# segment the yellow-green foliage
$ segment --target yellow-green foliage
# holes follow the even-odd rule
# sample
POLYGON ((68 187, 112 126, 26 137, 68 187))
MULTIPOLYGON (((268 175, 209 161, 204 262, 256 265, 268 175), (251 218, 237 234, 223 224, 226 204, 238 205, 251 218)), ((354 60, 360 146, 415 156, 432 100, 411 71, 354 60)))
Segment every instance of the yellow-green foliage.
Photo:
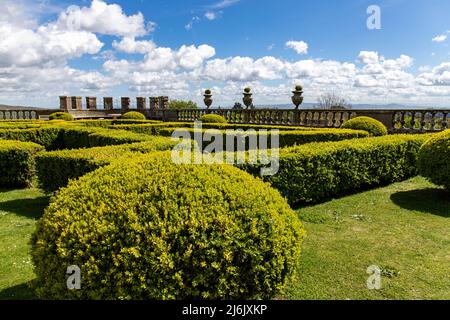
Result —
POLYGON ((50 114, 49 119, 50 120, 56 120, 73 121, 74 119, 74 118, 71 114, 64 112, 57 112, 50 114))
POLYGON ((48 150, 55 150, 102 146, 115 145, 145 141, 152 138, 149 136, 123 130, 110 130, 105 128, 87 127, 72 125, 58 124, 54 123, 36 128, 20 129, 0 129, 0 138, 11 140, 18 140, 26 142, 32 142, 37 143, 43 146, 48 150))
POLYGON ((200 117, 199 121, 206 123, 227 123, 226 119, 222 116, 214 114, 207 114, 200 117))
POLYGON ((9 188, 14 187, 25 187, 31 184, 35 169, 34 154, 44 149, 43 147, 34 143, 6 140, 0 140, 0 187, 5 187, 9 188))
POLYGON ((178 143, 169 138, 156 136, 154 137, 149 137, 148 141, 139 143, 127 144, 115 146, 97 147, 85 149, 77 149, 43 152, 36 155, 36 165, 39 182, 41 188, 48 192, 54 191, 62 187, 66 186, 69 180, 78 178, 98 168, 109 164, 114 160, 121 157, 132 157, 140 153, 148 153, 154 151, 170 150, 178 143))
MULTIPOLYGON (((305 203, 315 202, 337 196, 371 187, 403 180, 417 174, 417 156, 419 149, 430 135, 396 135, 394 136, 377 137, 336 142, 313 143, 280 150, 279 171, 276 175, 264 178, 269 182, 285 196, 291 204, 295 205, 305 203)), ((245 165, 241 167, 257 176, 260 172, 260 165, 245 165)))
POLYGON ((234 167, 223 165, 201 166, 172 164, 169 152, 138 157, 131 161, 118 161, 72 182, 55 196, 39 222, 32 240, 32 258, 35 266, 37 293, 42 298, 127 299, 253 299, 274 297, 297 265, 304 231, 296 215, 277 191, 261 181, 234 167), (66 269, 70 264, 81 267, 81 290, 66 290, 66 269))
POLYGON ((361 116, 349 120, 345 122, 342 126, 342 128, 358 130, 364 130, 368 132, 372 136, 383 136, 388 134, 388 131, 385 125, 379 121, 369 117, 361 116))
POLYGON ((437 134, 424 144, 420 150, 419 155, 419 168, 421 176, 427 177, 432 182, 438 185, 441 185, 450 190, 450 129, 443 132, 438 134, 437 134))
MULTIPOLYGON (((279 147, 282 148, 314 142, 333 141, 338 141, 350 139, 368 137, 368 133, 365 131, 361 131, 345 129, 336 129, 332 130, 325 130, 321 131, 317 130, 311 131, 304 131, 306 130, 296 131, 291 130, 285 131, 279 131, 279 147)), ((249 149, 250 136, 255 135, 267 135, 268 147, 271 147, 271 130, 264 133, 256 131, 252 132, 245 133, 246 141, 246 149, 249 149)), ((158 133, 159 135, 171 137, 174 131, 180 130, 180 128, 161 128, 158 133)), ((227 130, 220 130, 208 131, 213 132, 223 135, 223 140, 225 144, 226 139, 233 139, 227 136, 227 130)), ((195 129, 191 128, 181 128, 181 129, 189 132, 193 140, 194 138, 194 133, 195 129)), ((203 141, 203 147, 205 147, 211 143, 210 141, 203 141)), ((203 133, 211 129, 202 129, 203 133)))
MULTIPOLYGON (((259 130, 264 129, 268 130, 273 129, 277 129, 281 131, 336 131, 341 129, 331 128, 320 128, 308 127, 292 126, 262 125, 240 124, 216 123, 202 123, 202 128, 207 129, 229 129, 233 130, 239 129, 246 130, 250 129, 259 130)), ((172 128, 194 128, 194 122, 160 122, 158 123, 128 124, 112 123, 115 125, 108 127, 114 129, 120 129, 127 130, 139 133, 153 134, 158 135, 161 129, 172 128)))
POLYGON ((127 119, 140 120, 144 120, 147 118, 142 113, 135 111, 131 111, 126 113, 121 116, 121 119, 127 119))

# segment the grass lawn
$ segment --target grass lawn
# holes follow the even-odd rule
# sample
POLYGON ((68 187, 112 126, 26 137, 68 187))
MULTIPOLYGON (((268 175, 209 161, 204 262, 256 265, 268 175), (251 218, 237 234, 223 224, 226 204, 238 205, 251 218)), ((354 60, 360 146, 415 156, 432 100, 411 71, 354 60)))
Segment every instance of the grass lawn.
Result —
POLYGON ((307 237, 304 242, 299 275, 290 284, 282 298, 291 299, 450 299, 450 195, 422 178, 418 177, 410 180, 310 207, 299 209, 298 213, 307 231, 307 237), (378 291, 368 290, 366 283, 368 276, 366 269, 372 265, 376 265, 382 269, 382 288, 378 291))
MULTIPOLYGON (((299 215, 303 221, 308 234, 304 244, 299 273, 279 298, 288 299, 450 299, 450 196, 421 178, 415 178, 408 181, 354 195, 298 210, 299 215), (366 281, 368 277, 366 270, 369 265, 377 265, 383 269, 382 288, 379 292, 366 289, 366 281)), ((49 201, 38 189, 28 190, 0 191, 0 299, 29 299, 35 297, 27 284, 34 277, 29 254, 29 239, 38 218, 49 201)))

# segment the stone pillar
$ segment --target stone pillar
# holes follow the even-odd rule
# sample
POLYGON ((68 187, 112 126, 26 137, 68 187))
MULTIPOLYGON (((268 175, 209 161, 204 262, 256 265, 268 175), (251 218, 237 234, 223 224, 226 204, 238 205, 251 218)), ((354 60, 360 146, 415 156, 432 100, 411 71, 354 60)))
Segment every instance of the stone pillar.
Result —
POLYGON ((81 111, 82 109, 82 97, 72 96, 71 99, 71 110, 76 110, 81 111))
POLYGON ((147 108, 146 102, 146 98, 144 97, 138 97, 136 98, 137 108, 139 110, 146 110, 147 108))
POLYGON ((158 104, 160 109, 168 109, 169 107, 169 98, 166 96, 162 96, 158 97, 158 104))
POLYGON ((158 98, 154 97, 152 97, 148 98, 150 99, 150 109, 158 109, 159 107, 158 102, 158 98))
POLYGON ((86 109, 89 110, 96 110, 97 108, 97 102, 96 97, 86 97, 86 109))
POLYGON ((113 110, 113 97, 104 97, 103 99, 104 109, 107 110, 113 110))
POLYGON ((71 109, 71 104, 72 100, 67 96, 60 96, 60 109, 64 111, 67 111, 71 109))
POLYGON ((129 97, 121 97, 121 109, 124 110, 128 110, 130 109, 131 101, 129 97))

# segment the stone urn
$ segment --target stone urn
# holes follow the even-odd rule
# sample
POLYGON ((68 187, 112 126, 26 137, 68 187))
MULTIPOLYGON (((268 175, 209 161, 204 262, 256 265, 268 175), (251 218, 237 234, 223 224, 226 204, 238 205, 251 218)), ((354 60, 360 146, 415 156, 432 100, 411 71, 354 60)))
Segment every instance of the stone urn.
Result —
POLYGON ((211 91, 212 90, 207 89, 206 91, 205 89, 204 98, 204 104, 206 105, 207 109, 209 109, 213 102, 211 91))
POLYGON ((299 105, 301 105, 303 101, 303 95, 302 97, 303 91, 303 90, 302 86, 298 85, 297 85, 292 93, 293 93, 292 100, 293 104, 295 105, 295 109, 298 109, 299 105))
POLYGON ((252 89, 248 87, 244 89, 244 91, 243 96, 244 94, 243 101, 244 105, 248 108, 247 109, 252 105, 253 101, 251 90, 252 89))

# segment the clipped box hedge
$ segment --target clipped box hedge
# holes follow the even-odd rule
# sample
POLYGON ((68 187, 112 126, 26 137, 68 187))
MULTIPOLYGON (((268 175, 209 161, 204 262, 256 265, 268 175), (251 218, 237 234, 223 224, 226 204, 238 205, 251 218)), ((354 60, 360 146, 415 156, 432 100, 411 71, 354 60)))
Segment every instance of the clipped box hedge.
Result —
MULTIPOLYGON (((369 135, 366 131, 362 131, 342 129, 337 129, 333 130, 325 130, 321 131, 317 130, 313 131, 279 131, 279 147, 282 148, 305 144, 314 142, 333 141, 339 141, 343 140, 368 137, 369 135)), ((194 133, 195 129, 191 128, 163 128, 159 130, 159 135, 170 137, 176 130, 184 130, 190 133, 192 140, 194 137, 194 133)), ((227 130, 209 129, 202 129, 203 134, 208 130, 212 133, 222 134, 224 143, 225 143, 227 136, 227 130)), ((255 130, 257 137, 260 135, 267 135, 268 147, 271 148, 271 131, 266 131, 265 133, 261 133, 255 130)), ((246 138, 246 150, 249 150, 249 142, 251 133, 244 133, 246 138)), ((210 144, 210 141, 203 141, 203 148, 210 144)), ((235 131, 232 128, 231 131, 235 131)))
MULTIPOLYGON (((235 124, 219 123, 202 123, 202 127, 205 129, 232 129, 236 130, 239 129, 246 130, 250 129, 259 130, 264 129, 268 130, 273 129, 277 129, 281 131, 335 131, 340 129, 334 128, 320 128, 308 127, 292 126, 270 125, 235 124)), ((158 135, 162 129, 171 128, 194 128, 194 122, 158 122, 160 123, 128 124, 118 124, 110 126, 110 128, 115 129, 129 130, 134 132, 154 135, 158 135)))
MULTIPOLYGON (((268 181, 285 196, 292 205, 316 202, 367 188, 399 181, 417 175, 418 171, 417 162, 418 151, 423 143, 428 139, 430 135, 392 135, 394 136, 377 137, 336 142, 315 143, 291 148, 280 149, 279 170, 276 175, 263 178, 268 181)), ((239 167, 259 177, 261 165, 253 165, 247 164, 239 167)))
POLYGON ((34 143, 9 140, 0 140, 0 187, 4 188, 21 187, 26 187, 31 185, 35 170, 35 166, 34 155, 38 152, 44 149, 42 146, 34 143))
POLYGON ((43 146, 48 150, 55 150, 81 148, 125 144, 145 141, 152 138, 147 135, 140 134, 123 130, 112 130, 104 128, 84 127, 60 124, 56 125, 48 125, 37 128, 19 129, 0 129, 0 138, 11 140, 17 140, 27 142, 32 142, 37 143, 43 146))
POLYGON ((144 142, 113 146, 97 147, 85 149, 77 149, 42 152, 36 155, 36 164, 38 180, 41 188, 47 192, 51 192, 67 185, 69 180, 78 178, 98 168, 109 164, 114 160, 123 157, 128 158, 140 153, 148 153, 154 151, 168 150, 174 147, 177 143, 169 138, 163 137, 151 137, 148 141, 144 142))
POLYGON ((298 264, 304 230, 297 216, 278 192, 265 183, 234 167, 222 165, 206 166, 172 164, 169 151, 115 163, 97 170, 71 183, 52 198, 32 237, 32 258, 37 279, 34 283, 38 296, 47 299, 158 299, 268 299, 276 296, 290 277, 298 264), (67 290, 67 269, 68 265, 77 265, 81 270, 81 290, 67 290))

